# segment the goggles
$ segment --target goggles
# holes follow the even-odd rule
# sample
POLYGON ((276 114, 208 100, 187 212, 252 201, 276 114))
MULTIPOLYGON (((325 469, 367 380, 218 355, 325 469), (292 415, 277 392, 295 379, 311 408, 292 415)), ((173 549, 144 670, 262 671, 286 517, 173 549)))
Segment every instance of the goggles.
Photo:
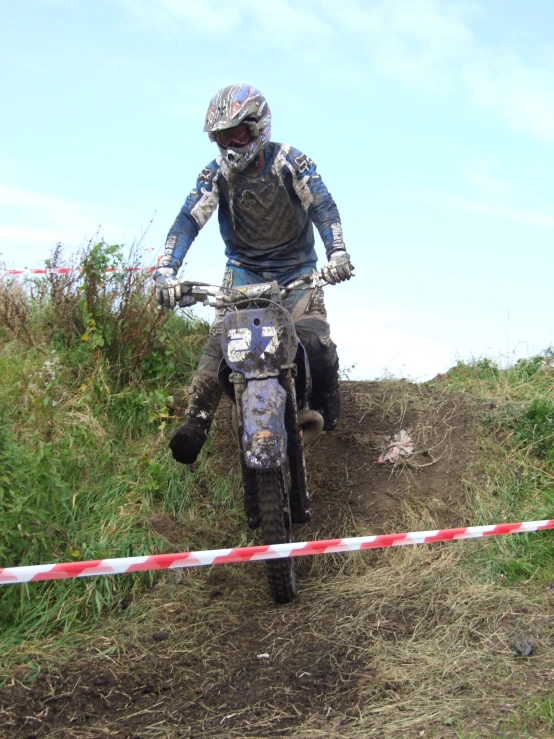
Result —
POLYGON ((221 130, 213 133, 212 135, 217 144, 223 148, 234 147, 240 148, 245 146, 251 142, 255 137, 252 130, 252 124, 244 123, 234 127, 221 130))

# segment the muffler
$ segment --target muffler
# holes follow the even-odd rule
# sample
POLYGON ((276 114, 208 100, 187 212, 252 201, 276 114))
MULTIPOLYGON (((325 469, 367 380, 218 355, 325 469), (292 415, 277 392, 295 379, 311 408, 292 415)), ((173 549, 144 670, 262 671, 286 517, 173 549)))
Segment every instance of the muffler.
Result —
POLYGON ((317 411, 309 409, 303 409, 298 412, 298 421, 303 433, 304 445, 307 446, 318 438, 323 429, 324 421, 323 416, 317 411))

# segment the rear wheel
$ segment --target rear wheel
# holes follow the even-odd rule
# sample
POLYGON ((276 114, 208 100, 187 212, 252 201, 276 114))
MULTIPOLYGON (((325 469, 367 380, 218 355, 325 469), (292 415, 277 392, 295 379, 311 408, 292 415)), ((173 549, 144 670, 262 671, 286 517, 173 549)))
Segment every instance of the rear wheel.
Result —
MULTIPOLYGON (((292 542, 292 525, 286 473, 284 467, 256 471, 259 507, 263 539, 265 544, 275 544, 292 542)), ((294 559, 290 557, 266 561, 266 567, 269 584, 272 596, 277 603, 287 603, 295 599, 297 591, 294 559)))

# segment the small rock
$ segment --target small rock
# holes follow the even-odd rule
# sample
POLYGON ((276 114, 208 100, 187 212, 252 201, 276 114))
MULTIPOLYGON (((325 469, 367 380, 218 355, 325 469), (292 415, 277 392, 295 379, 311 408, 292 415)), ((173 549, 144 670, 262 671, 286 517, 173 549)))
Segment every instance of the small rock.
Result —
POLYGON ((160 631, 153 634, 152 637, 155 641, 159 642, 167 640, 169 638, 169 634, 168 633, 164 631, 160 631))
POLYGON ((515 642, 512 646, 516 658, 523 657, 528 657, 532 655, 535 647, 533 643, 523 640, 524 641, 515 642))

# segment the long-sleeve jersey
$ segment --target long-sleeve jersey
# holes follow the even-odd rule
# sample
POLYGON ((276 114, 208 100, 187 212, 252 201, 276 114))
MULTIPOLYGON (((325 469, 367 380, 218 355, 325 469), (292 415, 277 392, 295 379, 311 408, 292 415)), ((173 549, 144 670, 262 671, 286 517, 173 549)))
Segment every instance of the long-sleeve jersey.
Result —
POLYGON ((317 262, 312 222, 316 225, 328 255, 336 249, 344 249, 341 221, 337 207, 311 159, 289 145, 270 142, 265 147, 265 164, 257 173, 231 172, 221 155, 204 168, 169 232, 161 265, 179 269, 189 248, 201 229, 219 205, 218 218, 228 263, 254 271, 286 272, 299 267, 314 268, 317 262))

